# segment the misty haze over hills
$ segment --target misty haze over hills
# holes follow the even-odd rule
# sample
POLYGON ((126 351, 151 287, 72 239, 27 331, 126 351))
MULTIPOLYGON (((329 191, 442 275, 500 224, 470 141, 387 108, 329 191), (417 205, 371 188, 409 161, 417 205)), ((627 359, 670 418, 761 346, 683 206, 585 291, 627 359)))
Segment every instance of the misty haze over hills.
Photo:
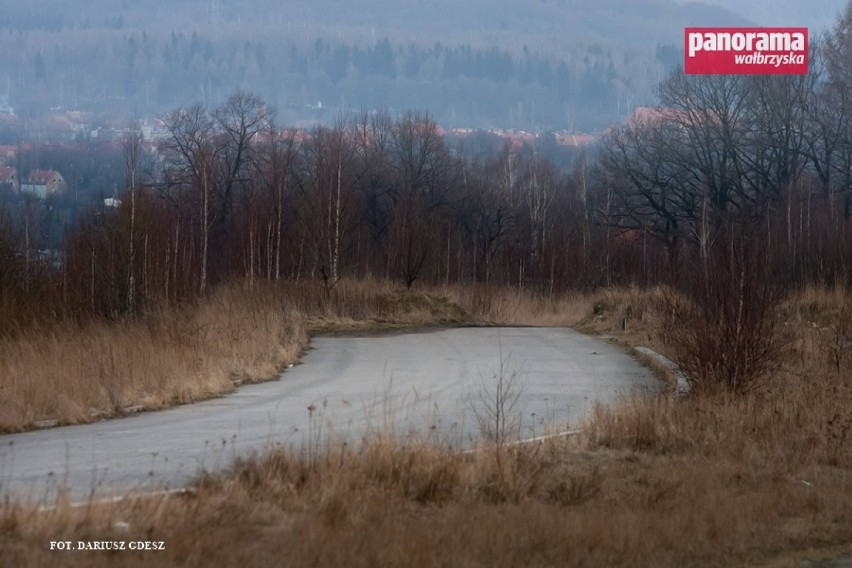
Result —
POLYGON ((847 4, 846 0, 703 0, 708 4, 717 5, 736 12, 762 26, 805 26, 810 28, 811 33, 817 34, 833 26, 837 17, 847 4))
MULTIPOLYGON (((338 116, 365 109, 387 108, 394 114, 410 109, 427 110, 444 126, 589 131, 623 118, 635 107, 652 103, 654 87, 681 58, 682 28, 689 25, 747 25, 773 11, 774 2, 676 2, 672 0, 438 0, 434 1, 254 0, 94 0, 83 4, 58 0, 37 0, 5 10, 0 17, 0 106, 10 106, 21 117, 36 117, 47 111, 79 110, 126 118, 151 116, 197 101, 218 105, 237 87, 253 90, 277 109, 280 124, 330 123, 338 116), (740 8, 751 20, 732 11, 740 8)), ((790 10, 822 21, 834 18, 839 0, 825 0, 814 4, 786 2, 790 10)))

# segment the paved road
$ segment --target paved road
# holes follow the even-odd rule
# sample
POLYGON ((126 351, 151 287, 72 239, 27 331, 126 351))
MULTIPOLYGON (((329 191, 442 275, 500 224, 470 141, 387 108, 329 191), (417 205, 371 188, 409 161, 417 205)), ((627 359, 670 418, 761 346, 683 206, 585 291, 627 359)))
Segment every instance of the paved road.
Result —
POLYGON ((105 497, 129 491, 182 487, 203 468, 213 472, 229 466, 235 457, 261 452, 273 445, 301 449, 310 443, 335 437, 355 441, 378 431, 391 431, 399 436, 417 435, 463 447, 482 432, 477 416, 487 414, 498 375, 508 379, 514 375, 520 393, 512 415, 521 417, 515 433, 523 437, 539 436, 547 425, 559 429, 576 426, 597 401, 608 403, 637 390, 654 391, 660 387, 655 377, 620 350, 602 341, 565 328, 452 328, 381 334, 370 337, 317 337, 300 365, 288 370, 277 381, 242 387, 235 393, 223 398, 127 418, 0 437, 0 494, 50 501, 59 485, 68 487, 75 501, 91 496, 105 497))

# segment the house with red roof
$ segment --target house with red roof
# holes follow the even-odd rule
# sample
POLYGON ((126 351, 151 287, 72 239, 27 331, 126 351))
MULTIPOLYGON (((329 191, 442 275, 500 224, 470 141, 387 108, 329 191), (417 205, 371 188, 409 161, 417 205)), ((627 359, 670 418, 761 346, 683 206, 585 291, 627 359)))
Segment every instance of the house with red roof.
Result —
POLYGON ((19 192, 19 187, 16 168, 7 166, 0 166, 0 190, 8 190, 16 192, 19 192))
POLYGON ((64 192, 67 188, 67 184, 59 172, 52 170, 32 170, 24 183, 20 185, 22 193, 30 193, 42 199, 48 196, 64 192))

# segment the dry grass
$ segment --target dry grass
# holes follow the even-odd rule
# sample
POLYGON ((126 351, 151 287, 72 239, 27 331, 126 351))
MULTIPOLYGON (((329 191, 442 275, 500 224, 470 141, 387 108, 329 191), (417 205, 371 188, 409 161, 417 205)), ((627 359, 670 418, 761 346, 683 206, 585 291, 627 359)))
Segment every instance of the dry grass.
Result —
MULTIPOLYGON (((280 452, 236 466, 230 474, 201 479, 189 495, 137 498, 118 503, 76 508, 62 504, 47 513, 11 503, 0 506, 0 565, 32 566, 183 565, 388 565, 719 566, 742 565, 798 566, 801 561, 852 553, 852 404, 852 374, 845 355, 838 373, 829 345, 834 346, 846 293, 812 289, 790 298, 778 317, 787 341, 781 370, 754 391, 742 396, 720 394, 673 398, 636 399, 619 408, 598 408, 578 436, 519 446, 484 446, 474 453, 460 454, 440 446, 375 439, 358 448, 331 444, 317 456, 280 452), (139 553, 60 553, 47 551, 49 540, 164 540, 167 551, 139 553)), ((628 290, 563 301, 568 314, 546 314, 555 306, 550 299, 517 300, 509 292, 500 300, 473 302, 475 295, 451 290, 444 292, 475 319, 504 316, 509 323, 523 323, 523 318, 574 318, 587 305, 583 327, 614 335, 625 343, 647 342, 648 334, 663 353, 667 342, 656 334, 655 291, 628 290), (627 331, 620 331, 618 322, 627 317, 627 331)), ((437 299, 399 299, 419 305, 436 304, 437 299)), ((380 308, 391 314, 391 299, 380 308)), ((343 315, 357 322, 357 313, 343 315)))
POLYGON ((151 313, 137 321, 122 323, 92 322, 82 325, 64 324, 40 333, 34 332, 0 343, 0 387, 5 395, 0 402, 0 430, 21 430, 40 420, 57 419, 66 423, 87 422, 95 417, 120 414, 124 408, 138 405, 153 409, 210 397, 233 390, 235 380, 267 378, 283 365, 295 361, 307 341, 300 313, 289 310, 268 309, 277 300, 272 294, 260 292, 244 296, 236 302, 237 290, 222 289, 199 305, 151 313))
POLYGON ((151 312, 138 320, 125 322, 94 321, 83 324, 59 324, 47 329, 31 331, 0 343, 0 432, 21 431, 44 421, 57 420, 61 423, 80 423, 120 414, 129 408, 157 409, 229 393, 240 383, 274 379, 284 367, 297 362, 312 333, 331 330, 456 323, 467 319, 465 311, 442 298, 422 292, 397 292, 386 283, 371 281, 341 282, 329 296, 320 286, 307 283, 256 284, 250 288, 243 284, 221 287, 200 303, 151 312))
POLYGON ((312 334, 333 331, 349 331, 415 326, 462 324, 572 325, 588 311, 587 299, 580 296, 541 297, 515 291, 451 287, 422 291, 404 291, 383 280, 342 281, 329 293, 317 283, 241 283, 217 288, 210 296, 196 303, 151 312, 139 319, 123 322, 92 321, 81 324, 63 323, 44 329, 30 330, 0 341, 0 432, 23 431, 45 423, 77 424, 141 409, 153 410, 227 394, 243 383, 274 379, 287 365, 297 363, 312 334))
POLYGON ((821 464, 783 463, 761 452, 741 455, 707 439, 697 447, 672 451, 635 449, 633 442, 617 448, 602 447, 598 439, 561 439, 505 449, 498 462, 492 447, 470 454, 456 454, 428 444, 399 445, 387 440, 375 440, 356 450, 335 445, 318 459, 279 453, 237 466, 231 475, 202 479, 189 495, 129 499, 120 503, 72 509, 64 505, 45 513, 11 505, 0 511, 0 564, 19 566, 106 566, 119 561, 124 565, 206 565, 505 566, 537 565, 632 566, 730 566, 784 560, 783 566, 798 555, 852 540, 852 480, 844 467, 821 464), (153 540, 167 543, 165 552, 63 553, 46 550, 51 540, 153 540))
POLYGON ((539 294, 524 290, 501 288, 489 288, 482 286, 449 286, 438 288, 435 292, 464 308, 475 320, 485 321, 498 325, 525 325, 547 327, 573 326, 589 315, 594 299, 598 296, 572 292, 553 295, 539 294))

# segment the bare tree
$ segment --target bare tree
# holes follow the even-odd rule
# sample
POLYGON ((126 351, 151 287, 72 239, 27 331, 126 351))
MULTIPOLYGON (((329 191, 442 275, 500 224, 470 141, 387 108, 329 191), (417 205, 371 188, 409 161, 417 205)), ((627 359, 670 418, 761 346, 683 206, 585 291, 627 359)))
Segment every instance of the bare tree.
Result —
POLYGON ((268 134, 269 140, 266 146, 267 150, 263 156, 263 165, 262 170, 265 175, 264 179, 269 197, 273 206, 268 237, 267 254, 267 278, 277 280, 281 279, 281 265, 283 236, 284 202, 285 193, 292 179, 296 161, 295 136, 293 132, 279 133, 271 121, 268 134))
POLYGON ((555 173, 551 165, 547 160, 534 156, 527 156, 522 181, 522 190, 530 225, 531 245, 531 253, 532 261, 536 261, 540 255, 549 229, 552 222, 550 215, 550 208, 554 198, 555 190, 555 173))
POLYGON ((216 140, 216 155, 219 163, 217 173, 219 177, 217 201, 217 216, 223 231, 227 231, 231 220, 231 212, 235 199, 235 191, 238 185, 244 186, 253 176, 258 164, 257 149, 257 136, 263 132, 268 132, 273 116, 265 103, 256 95, 250 91, 236 90, 222 106, 215 109, 212 114, 217 133, 216 140))
POLYGON ((398 172, 399 188, 399 198, 395 206, 393 223, 395 235, 394 239, 401 275, 409 289, 419 277, 430 256, 430 250, 435 248, 432 242, 440 217, 448 204, 448 177, 450 166, 450 158, 436 122, 428 115, 417 113, 408 113, 395 123, 392 133, 394 164, 398 172))
POLYGON ((389 269, 386 254, 388 244, 387 240, 392 220, 394 205, 400 198, 399 176, 393 162, 393 120, 385 110, 377 113, 362 112, 352 125, 352 133, 355 153, 353 165, 353 184, 359 195, 360 215, 368 231, 372 247, 379 252, 378 262, 382 262, 386 276, 389 269))
POLYGON ((176 110, 163 116, 163 123, 170 136, 165 148, 170 170, 172 184, 181 185, 189 185, 198 195, 198 203, 200 234, 200 272, 198 280, 198 288, 201 295, 206 292, 208 281, 208 267, 210 236, 212 218, 211 201, 213 190, 217 149, 214 142, 214 123, 203 104, 197 103, 189 107, 176 110))
POLYGON ((334 128, 319 127, 312 131, 307 140, 300 145, 302 164, 302 173, 298 184, 305 207, 302 213, 304 221, 303 226, 314 248, 314 270, 323 280, 328 291, 334 287, 343 275, 343 268, 347 261, 345 250, 351 246, 350 236, 355 226, 351 171, 354 157, 354 151, 347 126, 340 120, 334 128))
POLYGON ((126 187, 130 195, 130 212, 129 231, 127 244, 128 248, 127 304, 128 313, 133 316, 136 306, 136 284, 135 277, 136 255, 136 226, 138 179, 140 165, 142 154, 142 136, 138 129, 138 124, 134 122, 129 128, 124 141, 124 158, 126 187))
MULTIPOLYGON (((691 173, 676 154, 683 143, 680 126, 667 121, 667 117, 661 112, 652 112, 645 116, 639 115, 625 125, 611 129, 605 139, 599 161, 601 166, 597 183, 599 193, 603 194, 597 201, 598 216, 603 216, 607 223, 622 231, 645 231, 662 243, 667 253, 670 270, 673 275, 678 271, 679 251, 684 239, 688 238, 698 210, 707 200, 707 191, 696 192, 689 184, 691 173)), ((699 239, 706 239, 703 233, 698 233, 699 239)))

